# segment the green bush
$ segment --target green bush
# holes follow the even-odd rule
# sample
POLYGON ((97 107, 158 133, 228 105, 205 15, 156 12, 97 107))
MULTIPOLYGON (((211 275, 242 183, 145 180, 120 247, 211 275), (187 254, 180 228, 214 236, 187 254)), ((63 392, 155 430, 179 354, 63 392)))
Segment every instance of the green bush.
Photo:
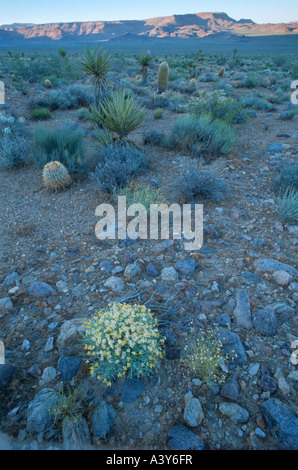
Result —
POLYGON ((46 120, 51 118, 51 113, 49 109, 47 108, 37 108, 30 113, 30 119, 35 121, 42 120, 46 120))
POLYGON ((231 124, 244 122, 247 118, 243 105, 238 101, 230 97, 223 96, 222 94, 217 91, 210 94, 206 93, 202 93, 199 98, 192 98, 189 103, 189 109, 192 114, 196 116, 208 115, 213 121, 219 119, 231 124))
POLYGON ((236 138, 234 133, 228 125, 222 121, 218 120, 213 120, 207 116, 202 116, 197 118, 193 116, 186 116, 177 120, 172 127, 169 135, 166 140, 166 146, 170 148, 175 148, 184 152, 189 152, 195 156, 202 154, 214 155, 219 154, 228 154, 233 148, 236 143, 236 138))
POLYGON ((40 126, 35 129, 33 136, 34 140, 33 153, 34 158, 38 167, 42 167, 47 163, 51 161, 58 161, 64 164, 69 171, 77 171, 86 169, 88 165, 85 159, 85 149, 83 132, 79 129, 73 129, 69 124, 61 128, 53 129, 40 126))
POLYGON ((295 224, 298 220, 298 192, 296 188, 288 187, 284 193, 284 194, 279 196, 277 200, 278 210, 280 217, 285 222, 295 224))

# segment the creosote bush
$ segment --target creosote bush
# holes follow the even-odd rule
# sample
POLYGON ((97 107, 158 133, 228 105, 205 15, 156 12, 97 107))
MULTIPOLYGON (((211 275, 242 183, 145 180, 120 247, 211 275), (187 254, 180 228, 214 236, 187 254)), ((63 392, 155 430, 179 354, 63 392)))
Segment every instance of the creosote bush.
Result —
POLYGON ((133 377, 145 376, 151 373, 156 366, 158 359, 162 357, 162 348, 164 340, 160 335, 157 324, 157 320, 153 318, 152 312, 143 305, 130 305, 123 303, 114 303, 108 305, 106 309, 100 310, 97 315, 85 323, 85 329, 84 346, 90 366, 90 373, 98 379, 110 386, 113 379, 124 376, 133 377))
POLYGON ((146 167, 147 163, 147 158, 145 154, 136 149, 129 146, 115 146, 111 145, 102 149, 99 154, 99 163, 92 177, 97 183, 99 190, 110 193, 116 188, 124 188, 129 182, 131 177, 139 172, 140 169, 146 167))
POLYGON ((177 186, 182 195, 188 202, 198 198, 201 199, 209 199, 219 201, 223 199, 226 192, 226 185, 222 179, 220 179, 215 171, 209 168, 203 167, 198 160, 194 160, 186 157, 184 160, 183 169, 183 175, 179 178, 177 186))

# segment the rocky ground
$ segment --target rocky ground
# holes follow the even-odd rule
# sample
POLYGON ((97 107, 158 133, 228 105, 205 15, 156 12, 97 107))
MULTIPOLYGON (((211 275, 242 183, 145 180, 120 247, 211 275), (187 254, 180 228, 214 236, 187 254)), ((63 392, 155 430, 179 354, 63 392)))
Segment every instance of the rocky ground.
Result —
MULTIPOLYGON (((275 113, 258 112, 257 117, 236 127, 238 145, 230 155, 210 164, 221 173, 228 187, 228 194, 222 203, 208 202, 204 207, 204 244, 200 252, 185 252, 181 241, 98 241, 95 236, 95 207, 109 197, 96 191, 96 184, 85 177, 79 177, 68 191, 51 194, 42 186, 40 171, 30 167, 14 171, 3 170, 0 175, 1 233, 0 250, 0 338, 4 341, 6 364, 0 367, 0 448, 63 448, 155 449, 298 449, 298 368, 293 362, 293 342, 298 340, 297 300, 298 296, 297 262, 298 226, 282 224, 277 215, 272 186, 273 173, 282 161, 294 161, 298 151, 297 117, 290 121, 277 120, 275 113), (90 377, 80 341, 82 323, 110 301, 145 302, 151 306, 167 339, 165 354, 153 376, 147 379, 123 379, 113 383, 109 389, 90 377), (226 380, 206 386, 196 374, 190 374, 184 366, 185 347, 191 339, 207 328, 214 328, 228 358, 222 365, 226 380), (84 401, 77 420, 67 419, 54 425, 49 412, 50 403, 58 398, 61 381, 82 392, 84 401)), ((149 147, 150 166, 139 182, 150 182, 161 189, 169 202, 175 202, 176 176, 182 172, 182 154, 149 147)), ((161 121, 149 119, 146 125, 165 130, 175 114, 167 112, 161 121)), ((56 126, 65 119, 66 113, 57 113, 52 124, 56 126)), ((15 103, 20 95, 11 93, 10 100, 15 103)))

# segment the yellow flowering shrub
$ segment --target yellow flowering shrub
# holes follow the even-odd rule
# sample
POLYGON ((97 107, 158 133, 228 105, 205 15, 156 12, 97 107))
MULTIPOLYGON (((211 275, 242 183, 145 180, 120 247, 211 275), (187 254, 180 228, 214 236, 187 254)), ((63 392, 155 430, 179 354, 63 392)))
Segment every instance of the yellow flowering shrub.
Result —
POLYGON ((164 340, 160 335, 157 325, 157 320, 153 318, 151 311, 146 306, 113 303, 108 305, 107 309, 101 310, 92 319, 85 323, 85 348, 90 366, 90 373, 110 386, 113 378, 125 376, 136 377, 150 373, 157 363, 158 359, 162 357, 162 347, 164 340))

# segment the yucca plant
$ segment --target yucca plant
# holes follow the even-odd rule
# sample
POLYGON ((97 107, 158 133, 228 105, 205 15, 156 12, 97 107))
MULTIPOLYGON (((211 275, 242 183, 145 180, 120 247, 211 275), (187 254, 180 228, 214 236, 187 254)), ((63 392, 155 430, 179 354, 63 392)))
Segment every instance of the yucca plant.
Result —
POLYGON ((95 88, 95 97, 94 101, 96 108, 103 97, 104 98, 107 92, 108 84, 108 80, 107 75, 110 69, 111 62, 110 61, 110 55, 101 48, 92 48, 88 47, 83 53, 80 63, 82 69, 86 76, 92 77, 94 82, 95 88))
POLYGON ((94 123, 97 130, 96 143, 95 145, 100 148, 106 147, 109 145, 114 144, 119 146, 128 144, 137 147, 137 146, 131 139, 129 135, 140 127, 146 117, 146 109, 141 105, 139 105, 135 96, 129 93, 125 90, 115 90, 106 98, 102 101, 97 109, 93 107, 91 108, 90 119, 94 123))
POLYGON ((141 67, 142 83, 143 85, 147 85, 148 81, 148 68, 150 64, 151 60, 151 55, 148 53, 142 53, 137 59, 141 67))
POLYGON ((278 210, 280 216, 284 222, 293 223, 298 222, 298 190, 293 187, 288 187, 284 193, 279 195, 277 200, 278 210))

